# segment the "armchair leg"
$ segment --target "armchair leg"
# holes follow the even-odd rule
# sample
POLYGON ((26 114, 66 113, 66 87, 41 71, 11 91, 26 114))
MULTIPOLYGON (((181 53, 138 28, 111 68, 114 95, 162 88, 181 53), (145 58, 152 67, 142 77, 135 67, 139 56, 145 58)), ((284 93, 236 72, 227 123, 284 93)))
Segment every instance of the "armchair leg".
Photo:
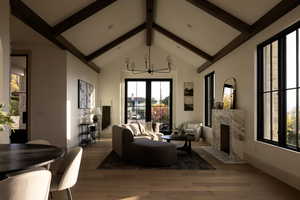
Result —
POLYGON ((66 188, 68 199, 68 200, 72 200, 72 198, 71 189, 69 187, 67 190, 66 188))

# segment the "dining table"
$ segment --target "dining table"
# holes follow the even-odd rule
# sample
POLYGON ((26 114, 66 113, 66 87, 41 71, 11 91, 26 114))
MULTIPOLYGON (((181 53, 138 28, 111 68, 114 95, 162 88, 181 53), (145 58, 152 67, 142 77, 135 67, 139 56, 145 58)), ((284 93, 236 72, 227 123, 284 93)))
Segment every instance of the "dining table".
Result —
POLYGON ((20 171, 33 169, 39 167, 46 166, 63 156, 65 152, 63 148, 58 147, 50 145, 34 144, 0 144, 0 180, 4 178, 7 174, 20 171))

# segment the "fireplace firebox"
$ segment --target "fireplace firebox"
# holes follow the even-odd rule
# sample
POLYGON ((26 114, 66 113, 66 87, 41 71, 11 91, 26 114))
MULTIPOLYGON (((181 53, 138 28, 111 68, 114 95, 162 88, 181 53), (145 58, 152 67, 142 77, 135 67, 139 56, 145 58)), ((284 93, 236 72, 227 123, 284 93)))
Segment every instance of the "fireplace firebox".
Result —
POLYGON ((223 124, 221 124, 221 135, 220 140, 221 138, 220 145, 221 143, 220 148, 221 148, 220 150, 226 153, 230 154, 230 126, 223 124))

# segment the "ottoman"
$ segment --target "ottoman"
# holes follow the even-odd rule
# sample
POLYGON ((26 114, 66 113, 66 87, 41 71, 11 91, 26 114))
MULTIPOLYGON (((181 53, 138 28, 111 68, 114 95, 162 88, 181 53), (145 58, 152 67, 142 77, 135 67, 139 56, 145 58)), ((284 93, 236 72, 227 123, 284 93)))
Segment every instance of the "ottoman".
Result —
POLYGON ((135 139, 131 144, 131 160, 139 164, 145 165, 160 166, 166 166, 171 165, 177 161, 177 156, 176 145, 170 143, 158 141, 153 141, 148 139, 144 139, 140 138, 142 139, 135 139))

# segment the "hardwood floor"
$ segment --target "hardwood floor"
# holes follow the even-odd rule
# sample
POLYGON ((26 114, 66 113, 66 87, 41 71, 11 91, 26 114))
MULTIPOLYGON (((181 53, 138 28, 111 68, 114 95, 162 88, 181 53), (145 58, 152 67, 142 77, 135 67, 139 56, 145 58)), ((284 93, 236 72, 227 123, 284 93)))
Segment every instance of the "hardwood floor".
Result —
MULTIPOLYGON (((200 145, 194 143, 192 147, 195 151, 200 152, 201 156, 211 163, 217 170, 97 170, 96 168, 111 150, 111 139, 102 139, 99 143, 85 149, 79 178, 77 185, 72 190, 74 200, 169 200, 167 199, 177 200, 181 199, 186 200, 299 200, 300 196, 300 191, 293 188, 266 174, 248 165, 224 165, 199 149, 200 145)), ((65 192, 54 193, 54 200, 66 199, 65 192)))

